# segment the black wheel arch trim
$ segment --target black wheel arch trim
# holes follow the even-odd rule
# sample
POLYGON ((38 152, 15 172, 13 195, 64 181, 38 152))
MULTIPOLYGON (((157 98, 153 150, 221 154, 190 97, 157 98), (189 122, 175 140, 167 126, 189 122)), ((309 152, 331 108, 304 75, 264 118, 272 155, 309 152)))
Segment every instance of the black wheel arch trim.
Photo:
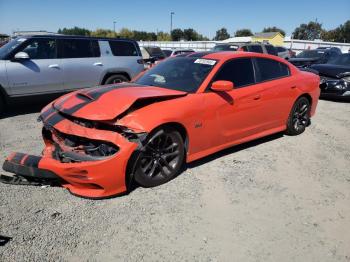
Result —
POLYGON ((129 73, 124 71, 107 71, 104 75, 101 82, 100 83, 100 84, 104 84, 109 77, 113 75, 119 75, 117 74, 125 76, 130 81, 132 79, 129 73))

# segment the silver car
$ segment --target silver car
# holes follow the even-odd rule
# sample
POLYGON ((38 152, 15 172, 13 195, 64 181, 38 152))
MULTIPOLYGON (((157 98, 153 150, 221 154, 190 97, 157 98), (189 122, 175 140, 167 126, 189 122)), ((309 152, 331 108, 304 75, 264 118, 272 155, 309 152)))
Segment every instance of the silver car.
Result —
POLYGON ((145 69, 144 67, 140 49, 136 41, 123 39, 100 38, 56 35, 33 36, 17 37, 2 47, 0 49, 0 112, 4 109, 5 103, 9 102, 11 98, 38 95, 42 95, 67 92, 78 89, 94 86, 129 81, 136 75, 145 69))

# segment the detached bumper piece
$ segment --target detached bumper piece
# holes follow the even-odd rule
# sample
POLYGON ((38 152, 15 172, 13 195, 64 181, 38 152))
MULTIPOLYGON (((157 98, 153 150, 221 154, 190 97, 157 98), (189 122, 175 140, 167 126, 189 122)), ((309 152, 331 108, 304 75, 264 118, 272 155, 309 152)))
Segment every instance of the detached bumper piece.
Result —
POLYGON ((38 168, 39 163, 42 158, 41 157, 29 155, 21 153, 14 153, 4 162, 3 166, 3 170, 15 174, 14 176, 0 175, 0 182, 7 184, 24 185, 31 185, 35 186, 48 185, 54 186, 59 185, 63 182, 61 178, 51 171, 43 169, 38 168))

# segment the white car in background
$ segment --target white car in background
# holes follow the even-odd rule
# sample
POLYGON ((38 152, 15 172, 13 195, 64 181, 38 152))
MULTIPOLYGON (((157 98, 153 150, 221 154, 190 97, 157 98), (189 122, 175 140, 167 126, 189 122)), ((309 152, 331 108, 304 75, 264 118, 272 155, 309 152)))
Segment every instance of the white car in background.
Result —
POLYGON ((12 40, 0 48, 0 114, 6 105, 9 104, 12 98, 29 97, 40 95, 58 94, 98 85, 110 84, 129 81, 135 76, 144 70, 144 62, 142 58, 140 49, 137 42, 133 40, 109 38, 101 38, 78 36, 54 35, 35 35, 31 36, 20 36, 12 40))

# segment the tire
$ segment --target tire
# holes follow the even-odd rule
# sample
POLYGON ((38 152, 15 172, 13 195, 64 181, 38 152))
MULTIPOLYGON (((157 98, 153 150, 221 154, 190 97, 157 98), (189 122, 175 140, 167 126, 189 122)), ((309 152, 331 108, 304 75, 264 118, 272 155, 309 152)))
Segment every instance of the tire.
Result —
POLYGON ((165 183, 177 176, 181 169, 183 164, 185 155, 184 142, 179 132, 173 129, 167 128, 160 128, 150 134, 143 147, 139 150, 134 167, 133 173, 134 175, 134 179, 141 187, 154 187, 165 183))
POLYGON ((309 100, 305 97, 300 97, 294 104, 291 111, 288 119, 287 124, 286 134, 289 135, 293 136, 298 135, 304 132, 306 128, 310 123, 310 110, 311 108, 309 100))
POLYGON ((104 85, 114 84, 124 82, 128 82, 129 80, 128 78, 123 75, 119 74, 114 74, 116 75, 113 75, 107 78, 105 82, 104 81, 104 85))

